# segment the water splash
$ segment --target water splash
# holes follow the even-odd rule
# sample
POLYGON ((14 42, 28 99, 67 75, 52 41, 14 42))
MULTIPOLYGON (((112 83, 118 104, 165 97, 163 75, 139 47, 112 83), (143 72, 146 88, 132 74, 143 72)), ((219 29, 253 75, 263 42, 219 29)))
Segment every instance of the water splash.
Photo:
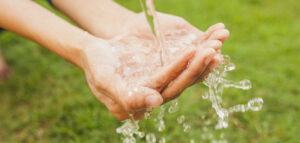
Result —
POLYGON ((172 101, 170 102, 172 102, 171 105, 168 110, 169 113, 174 113, 178 111, 179 109, 178 101, 174 100, 172 101))
MULTIPOLYGON (((217 123, 214 128, 218 130, 220 129, 227 128, 229 124, 229 118, 230 114, 236 112, 257 111, 261 110, 263 106, 263 99, 258 97, 251 100, 246 104, 238 104, 228 108, 223 106, 223 99, 224 97, 223 92, 225 88, 236 88, 244 90, 248 90, 252 88, 251 82, 248 80, 244 80, 236 82, 228 80, 226 78, 227 73, 235 69, 235 65, 230 62, 229 56, 224 56, 224 62, 222 66, 213 72, 209 74, 207 78, 203 83, 208 87, 208 91, 203 94, 202 98, 210 101, 214 110, 215 110, 217 118, 217 123)), ((138 136, 143 137, 145 133, 139 131, 138 121, 134 121, 128 120, 119 128, 117 130, 118 133, 122 134, 123 138, 123 143, 136 143, 134 136, 138 136)), ((159 133, 163 132, 166 128, 166 123, 164 118, 166 113, 171 114, 178 112, 179 108, 178 102, 174 99, 168 109, 166 106, 162 106, 159 110, 158 115, 154 117, 155 125, 158 132, 159 133)), ((183 127, 182 128, 183 133, 187 133, 191 128, 186 119, 184 115, 180 115, 177 119, 178 124, 183 127)), ((222 139, 218 140, 214 139, 213 133, 202 134, 201 136, 203 140, 208 140, 212 142, 218 142, 222 143, 227 142, 226 139, 222 139)), ((150 143, 154 141, 163 142, 163 138, 158 138, 152 133, 148 133, 146 136, 146 142, 150 143)), ((145 117, 148 121, 151 117, 152 113, 152 109, 148 108, 145 114, 145 117)), ((210 119, 203 123, 207 126, 212 124, 210 119)), ((172 45, 172 42, 178 42, 176 41, 167 41, 167 43, 172 45)), ((207 132, 207 128, 203 127, 203 133, 207 132)), ((188 44, 183 45, 179 44, 181 47, 188 45, 188 44)), ((200 118, 206 118, 204 115, 200 118)), ((127 71, 132 71, 131 69, 127 71)))
POLYGON ((154 2, 153 0, 139 0, 141 6, 144 12, 148 23, 151 29, 152 33, 154 36, 155 40, 155 44, 160 50, 160 57, 161 65, 163 66, 167 60, 167 51, 165 48, 165 40, 161 29, 160 26, 157 14, 155 9, 154 2))
POLYGON ((184 132, 188 132, 191 128, 191 126, 189 124, 185 123, 183 125, 183 130, 184 132))
POLYGON ((186 116, 182 115, 178 117, 177 120, 178 123, 181 124, 185 121, 185 117, 186 116))
POLYGON ((244 112, 249 110, 250 109, 253 111, 259 111, 262 107, 263 102, 262 98, 256 98, 248 102, 248 106, 246 105, 239 104, 234 106, 227 109, 223 107, 222 106, 222 100, 219 99, 221 99, 224 88, 235 87, 233 88, 238 88, 244 90, 249 90, 252 86, 250 81, 248 80, 244 80, 237 82, 230 81, 225 79, 226 75, 226 73, 235 69, 235 68, 234 64, 230 62, 230 57, 228 56, 224 56, 224 64, 217 70, 209 74, 208 78, 203 82, 209 89, 208 92, 204 93, 203 98, 206 99, 210 100, 212 104, 212 106, 215 110, 219 118, 218 123, 215 127, 217 129, 227 128, 229 120, 228 121, 229 115, 229 113, 236 112, 244 112))
MULTIPOLYGON (((227 128, 229 123, 229 114, 235 112, 258 111, 262 109, 263 105, 263 99, 258 97, 251 100, 246 104, 238 104, 228 108, 222 106, 223 89, 228 88, 236 88, 244 90, 248 90, 252 88, 251 82, 248 80, 244 80, 236 82, 225 79, 227 72, 231 71, 235 69, 235 65, 229 61, 231 57, 224 55, 224 63, 220 68, 211 73, 203 83, 208 87, 208 91, 203 94, 202 98, 210 101, 213 109, 214 109, 218 118, 218 122, 215 126, 215 129, 220 129, 227 128)), ((172 55, 181 49, 188 48, 194 48, 192 42, 196 39, 196 35, 192 34, 187 34, 180 39, 172 40, 165 40, 162 32, 159 26, 159 22, 154 7, 153 0, 140 0, 140 3, 143 9, 155 39, 155 47, 160 49, 159 55, 161 66, 166 62, 168 55, 166 48, 171 46, 172 48, 167 50, 172 55)), ((122 134, 123 143, 136 143, 135 135, 145 139, 147 143, 165 143, 166 141, 165 137, 158 138, 153 132, 147 133, 141 132, 137 121, 131 120, 126 120, 122 126, 117 129, 117 133, 122 134)), ((153 118, 156 128, 159 133, 163 132, 166 128, 166 124, 164 118, 166 113, 172 114, 179 111, 179 106, 177 101, 173 100, 169 108, 162 106, 159 110, 158 115, 153 118)), ((202 123, 205 125, 202 129, 203 133, 200 137, 204 140, 209 140, 213 143, 227 143, 227 142, 223 134, 218 141, 210 131, 209 133, 207 126, 211 125, 212 121, 209 119, 202 123)), ((131 75, 137 75, 140 73, 148 73, 141 69, 134 68, 135 70, 130 69, 130 67, 122 67, 123 75, 125 72, 125 77, 131 77, 127 80, 135 81, 131 75)), ((127 61, 127 65, 141 61, 147 61, 146 56, 149 51, 141 51, 141 54, 134 55, 133 58, 127 61)), ((184 115, 180 115, 177 119, 178 124, 182 127, 184 133, 188 132, 191 128, 184 115)), ((152 110, 150 107, 145 113, 145 119, 150 120, 152 114, 152 110)), ((154 66, 152 67, 147 67, 149 73, 153 72, 154 66)), ((130 51, 131 46, 123 46, 128 49, 123 51, 130 51)), ((195 143, 195 139, 189 139, 189 143, 195 143)), ((201 119, 205 120, 206 116, 201 116, 201 119)), ((183 31, 172 31, 175 33, 179 33, 183 31)), ((149 65, 155 65, 155 63, 149 65)))
POLYGON ((146 136, 146 142, 149 143, 156 143, 156 135, 155 137, 154 133, 148 133, 146 136))
POLYGON ((162 106, 161 105, 159 113, 157 117, 158 123, 158 131, 161 132, 165 129, 165 124, 164 120, 165 112, 165 108, 166 107, 162 106))
POLYGON ((130 120, 126 120, 122 126, 116 129, 116 132, 120 134, 122 134, 123 138, 122 136, 123 143, 135 143, 136 141, 135 137, 133 136, 135 135, 140 136, 138 137, 142 138, 146 135, 145 134, 144 132, 140 132, 139 129, 138 121, 130 120))
POLYGON ((149 120, 151 117, 153 109, 152 108, 148 108, 145 113, 144 116, 146 120, 149 120))

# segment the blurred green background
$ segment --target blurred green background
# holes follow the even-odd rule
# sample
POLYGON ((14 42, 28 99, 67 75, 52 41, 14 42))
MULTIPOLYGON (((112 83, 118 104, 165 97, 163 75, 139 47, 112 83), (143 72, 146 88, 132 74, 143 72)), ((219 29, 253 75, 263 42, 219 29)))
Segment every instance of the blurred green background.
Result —
MULTIPOLYGON (((223 22, 231 32, 231 36, 224 45, 222 52, 231 56, 233 62, 237 65, 237 69, 228 75, 228 79, 235 80, 250 79, 253 84, 253 89, 246 91, 234 89, 227 89, 224 94, 224 107, 240 103, 246 103, 250 98, 261 97, 265 100, 263 110, 256 112, 236 113, 230 116, 230 123, 228 129, 217 131, 213 130, 214 119, 207 132, 203 132, 204 122, 213 117, 214 113, 209 102, 201 99, 201 94, 207 89, 202 85, 197 85, 190 88, 179 98, 180 110, 175 114, 166 116, 167 129, 162 134, 171 143, 180 143, 187 142, 189 137, 195 138, 196 142, 212 142, 208 139, 202 139, 201 135, 210 133, 217 138, 222 131, 229 143, 295 143, 300 142, 300 103, 300 4, 298 0, 167 0, 156 0, 156 7, 158 11, 177 15, 183 17, 198 28, 203 30, 218 22, 223 22), (177 124, 176 117, 181 114, 185 114, 192 127, 191 131, 183 134, 181 125, 177 124)), ((34 43, 9 32, 2 32, 0 36, 0 46, 6 60, 13 69, 13 74, 5 81, 0 81, 0 142, 97 142, 120 143, 120 135, 115 134, 115 129, 121 125, 106 109, 102 103, 98 102, 89 90, 82 71, 40 46, 34 43)), ((119 3, 135 11, 141 11, 137 0, 118 0, 119 3)), ((42 6, 54 11, 44 0, 37 0, 42 6)), ((142 123, 142 128, 154 129, 147 123, 142 123)))

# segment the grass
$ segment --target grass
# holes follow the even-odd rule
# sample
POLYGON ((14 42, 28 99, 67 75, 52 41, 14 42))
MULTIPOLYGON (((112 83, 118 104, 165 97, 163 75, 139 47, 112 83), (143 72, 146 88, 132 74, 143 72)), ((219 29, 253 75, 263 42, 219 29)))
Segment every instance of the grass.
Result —
MULTIPOLYGON (((300 8, 297 0, 216 0, 212 1, 200 0, 164 0, 156 2, 156 7, 160 11, 181 16, 200 29, 205 29, 214 23, 221 22, 225 23, 231 32, 231 36, 224 46, 222 52, 231 56, 233 62, 237 65, 237 69, 229 74, 228 78, 233 80, 250 79, 253 84, 253 90, 245 91, 233 89, 226 90, 224 94, 224 106, 228 107, 233 104, 244 103, 254 97, 262 97, 264 101, 264 108, 258 112, 237 113, 231 116, 229 128, 221 131, 213 131, 210 126, 207 132, 203 131, 204 122, 214 114, 210 107, 209 102, 201 100, 200 94, 206 89, 201 85, 196 85, 186 91, 179 99, 180 111, 175 114, 166 116, 167 128, 162 134, 167 137, 167 142, 176 143, 187 142, 187 137, 192 137, 201 142, 208 142, 208 140, 202 140, 201 135, 209 133, 217 137, 220 132, 224 132, 228 142, 249 143, 267 142, 272 143, 294 143, 299 142, 300 112, 300 65, 300 8), (192 132, 182 134, 182 127, 177 124, 176 116, 180 114, 186 115, 192 127, 192 132)), ((0 47, 7 61, 13 68, 14 72, 6 82, 0 82, 0 142, 103 142, 116 143, 120 142, 120 136, 115 133, 115 129, 121 125, 105 108, 103 104, 97 101, 90 91, 85 80, 83 72, 64 60, 36 44, 9 32, 5 32, 0 35, 0 47)), ((117 0, 123 5, 135 11, 140 11, 138 0, 117 0)), ((143 129, 154 130, 148 121, 141 125, 143 129)), ((53 11, 43 0, 36 1, 53 11)))

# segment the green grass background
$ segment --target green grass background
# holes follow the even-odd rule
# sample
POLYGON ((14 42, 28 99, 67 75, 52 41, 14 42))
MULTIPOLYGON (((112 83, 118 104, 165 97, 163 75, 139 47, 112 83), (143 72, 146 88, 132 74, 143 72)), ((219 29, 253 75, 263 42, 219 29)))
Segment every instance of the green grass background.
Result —
MULTIPOLYGON (((263 110, 256 112, 236 113, 230 116, 230 127, 221 131, 209 131, 215 136, 223 132, 229 143, 295 143, 300 142, 300 108, 300 5, 299 0, 173 0, 156 0, 156 6, 159 11, 174 14, 183 17, 198 28, 203 30, 218 22, 223 22, 231 32, 231 36, 224 45, 222 52, 231 56, 233 62, 237 65, 237 69, 229 74, 228 78, 233 80, 250 79, 253 83, 253 89, 246 91, 231 89, 226 90, 224 94, 224 107, 245 102, 254 97, 261 97, 265 100, 263 110)), ((116 143, 120 142, 120 136, 115 133, 115 129, 121 125, 106 109, 103 104, 97 101, 90 91, 85 80, 83 72, 74 66, 40 46, 34 43, 9 32, 2 32, 0 36, 0 46, 4 56, 13 69, 13 73, 8 80, 0 83, 0 142, 30 142, 81 142, 116 143)), ((203 85, 196 85, 186 91, 179 99, 180 110, 177 114, 166 116, 167 128, 162 134, 167 137, 167 142, 174 143, 188 142, 187 137, 193 137, 198 142, 209 142, 209 140, 202 140, 200 135, 204 134, 202 117, 211 118, 214 113, 208 101, 200 99, 205 89, 203 85), (179 113, 187 116, 192 127, 192 132, 182 134, 182 127, 177 124, 176 117, 179 113)), ((117 0, 123 5, 135 11, 140 11, 138 0, 117 0)), ((42 5, 53 11, 51 7, 43 0, 36 0, 42 5)), ((140 126, 149 130, 153 128, 149 123, 144 123, 140 126)))

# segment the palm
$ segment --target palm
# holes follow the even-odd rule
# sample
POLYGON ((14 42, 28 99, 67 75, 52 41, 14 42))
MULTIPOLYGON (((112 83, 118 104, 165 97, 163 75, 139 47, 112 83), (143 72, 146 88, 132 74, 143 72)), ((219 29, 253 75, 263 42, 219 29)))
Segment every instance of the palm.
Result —
POLYGON ((103 102, 112 113, 120 120, 128 118, 128 113, 133 113, 136 118, 140 118, 143 114, 146 108, 158 107, 163 101, 163 100, 160 94, 161 89, 173 79, 178 73, 184 69, 190 59, 193 52, 190 51, 178 58, 168 66, 162 67, 157 62, 158 58, 157 50, 149 48, 152 42, 145 40, 137 39, 133 38, 132 40, 127 39, 125 44, 122 40, 114 41, 109 41, 109 42, 97 40, 85 48, 83 57, 86 67, 84 67, 89 86, 98 99, 103 102), (132 46, 133 39, 137 42, 132 46), (147 59, 138 59, 143 57, 147 57, 147 59))
POLYGON ((110 111, 120 120, 128 118, 128 112, 134 114, 137 119, 141 118, 146 108, 153 107, 158 107, 162 102, 166 102, 178 96, 184 89, 193 84, 202 80, 215 66, 221 62, 222 59, 214 58, 222 44, 221 42, 227 38, 224 26, 220 25, 214 26, 204 33, 198 30, 190 25, 182 19, 177 17, 163 14, 159 15, 161 23, 165 23, 161 26, 166 42, 165 47, 169 57, 164 67, 161 65, 159 55, 160 49, 154 45, 154 39, 143 15, 141 14, 136 19, 126 24, 125 28, 113 38, 107 42, 96 40, 95 44, 90 44, 85 50, 85 61, 87 66, 85 70, 89 85, 96 97, 105 104, 110 111), (216 33, 223 31, 221 35, 216 33), (189 42, 185 42, 188 38, 189 42))
MULTIPOLYGON (((182 88, 181 85, 182 85, 179 81, 178 86, 174 86, 171 88, 165 88, 168 90, 164 92, 171 95, 165 95, 173 98, 175 94, 180 94, 185 88, 201 81, 215 68, 222 62, 222 57, 220 54, 220 50, 222 43, 227 39, 229 35, 229 31, 225 29, 224 24, 217 24, 210 27, 207 31, 203 32, 199 30, 180 17, 175 16, 161 13, 158 13, 159 24, 159 28, 160 32, 163 36, 165 41, 165 45, 163 45, 166 51, 165 53, 168 58, 166 62, 166 66, 171 61, 184 50, 187 48, 192 48, 197 49, 198 53, 203 53, 206 48, 212 48, 216 50, 218 54, 212 59, 205 71, 194 70, 202 73, 198 73, 196 77, 191 77, 190 75, 189 79, 183 80, 181 81, 186 82, 192 82, 182 88), (179 87, 177 90, 171 89, 179 87)), ((124 36, 121 37, 135 37, 142 41, 148 40, 148 42, 154 42, 153 35, 149 25, 146 20, 144 13, 140 13, 135 18, 129 19, 119 34, 124 36)), ((145 65, 149 66, 151 62, 154 65, 160 63, 157 58, 151 58, 151 60, 144 60, 145 65)), ((156 53, 151 53, 159 57, 159 49, 156 48, 158 47, 153 45, 151 46, 143 46, 148 49, 156 50, 156 53)), ((127 42, 131 40, 125 38, 122 40, 127 42)), ((130 45, 135 45, 137 40, 136 40, 130 45)), ((199 62, 194 66, 199 66, 199 62)), ((188 78, 188 77, 184 76, 181 78, 188 78)), ((143 49, 142 45, 139 49, 143 49)))

